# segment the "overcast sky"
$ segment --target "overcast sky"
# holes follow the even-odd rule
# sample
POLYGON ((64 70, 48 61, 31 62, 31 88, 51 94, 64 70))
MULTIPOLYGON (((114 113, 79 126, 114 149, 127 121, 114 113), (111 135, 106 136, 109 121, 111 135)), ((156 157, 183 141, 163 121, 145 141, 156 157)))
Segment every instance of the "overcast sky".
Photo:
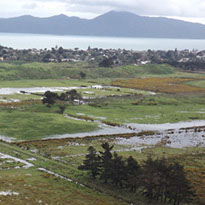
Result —
POLYGON ((136 14, 148 16, 161 16, 180 19, 195 22, 205 23, 205 0, 0 0, 0 17, 13 17, 27 14, 40 17, 45 17, 54 15, 63 14, 70 16, 76 16, 84 18, 93 18, 97 16, 107 12, 111 10, 128 11, 132 12, 136 14))

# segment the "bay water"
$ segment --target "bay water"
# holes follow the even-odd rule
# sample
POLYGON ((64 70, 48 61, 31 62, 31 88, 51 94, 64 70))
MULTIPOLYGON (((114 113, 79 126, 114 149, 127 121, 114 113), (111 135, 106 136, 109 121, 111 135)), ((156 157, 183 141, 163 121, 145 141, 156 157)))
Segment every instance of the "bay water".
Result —
POLYGON ((68 49, 80 48, 78 49, 87 49, 89 45, 91 48, 116 49, 121 48, 119 49, 136 50, 149 50, 147 49, 156 50, 174 50, 175 48, 179 50, 187 49, 191 50, 195 49, 196 50, 201 50, 205 49, 205 40, 197 39, 176 39, 154 38, 130 38, 106 37, 84 36, 68 36, 66 35, 64 36, 50 35, 34 34, 4 33, 0 33, 0 45, 10 47, 17 49, 31 49, 33 48, 42 49, 46 48, 49 49, 56 46, 61 47, 68 49))

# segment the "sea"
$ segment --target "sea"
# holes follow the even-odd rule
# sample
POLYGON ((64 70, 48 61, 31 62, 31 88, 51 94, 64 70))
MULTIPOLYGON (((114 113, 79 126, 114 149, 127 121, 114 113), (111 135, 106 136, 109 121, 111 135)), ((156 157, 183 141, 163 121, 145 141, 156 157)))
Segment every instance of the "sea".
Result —
POLYGON ((30 49, 34 48, 41 49, 50 49, 56 46, 61 47, 68 49, 72 49, 77 48, 85 50, 90 46, 91 48, 116 49, 139 50, 141 51, 150 49, 153 50, 172 50, 176 49, 181 50, 187 49, 192 50, 205 50, 205 40, 197 39, 179 39, 157 38, 130 38, 108 37, 82 36, 56 35, 31 34, 4 33, 0 33, 0 45, 17 49, 30 49))

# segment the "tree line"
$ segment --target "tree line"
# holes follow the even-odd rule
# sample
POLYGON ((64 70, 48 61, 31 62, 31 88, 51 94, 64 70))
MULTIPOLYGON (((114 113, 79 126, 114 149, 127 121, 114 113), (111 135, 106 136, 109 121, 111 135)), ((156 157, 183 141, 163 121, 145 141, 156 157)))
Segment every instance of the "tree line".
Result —
POLYGON ((77 168, 80 170, 85 170, 89 172, 87 173, 95 179, 98 178, 104 181, 104 183, 109 183, 116 187, 122 188, 134 193, 140 193, 151 201, 158 201, 166 203, 171 203, 174 205, 178 205, 182 203, 188 203, 192 202, 195 195, 192 187, 190 183, 187 179, 183 166, 176 162, 170 163, 166 158, 154 159, 149 157, 140 164, 131 156, 124 158, 116 153, 112 154, 113 146, 109 145, 110 144, 106 142, 101 145, 104 151, 97 152, 95 148, 91 145, 88 149, 88 153, 85 157, 84 163, 77 168))

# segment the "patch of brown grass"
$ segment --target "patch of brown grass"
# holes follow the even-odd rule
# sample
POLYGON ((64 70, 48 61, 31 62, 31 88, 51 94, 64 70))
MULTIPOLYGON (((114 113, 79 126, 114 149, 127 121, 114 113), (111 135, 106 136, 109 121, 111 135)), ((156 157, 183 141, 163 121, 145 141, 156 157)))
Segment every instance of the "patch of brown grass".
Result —
POLYGON ((171 93, 186 93, 201 92, 205 92, 205 88, 196 87, 185 84, 186 82, 199 80, 200 79, 188 78, 174 78, 168 77, 170 78, 144 78, 125 80, 119 80, 112 82, 113 87, 114 86, 117 86, 129 88, 134 88, 139 89, 152 91, 156 92, 171 93))
POLYGON ((29 101, 30 100, 26 101, 12 102, 0 102, 0 107, 6 107, 10 108, 10 107, 12 108, 21 106, 25 106, 38 104, 42 104, 42 101, 40 100, 31 100, 29 101))
POLYGON ((205 169, 203 168, 185 168, 185 169, 187 176, 188 179, 192 184, 196 192, 196 196, 197 196, 202 204, 205 202, 205 169))

